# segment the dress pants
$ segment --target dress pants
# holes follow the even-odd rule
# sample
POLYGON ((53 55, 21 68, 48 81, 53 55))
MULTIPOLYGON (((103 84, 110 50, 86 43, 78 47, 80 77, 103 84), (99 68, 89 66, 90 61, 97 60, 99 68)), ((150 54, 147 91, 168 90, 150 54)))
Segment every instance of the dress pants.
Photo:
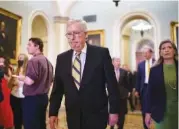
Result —
MULTIPOLYGON (((118 129, 123 129, 125 120, 125 116, 127 113, 127 99, 120 99, 120 102, 121 106, 119 107, 119 111, 118 116, 119 114, 118 122, 117 123, 118 129)), ((110 129, 114 129, 114 125, 113 127, 112 125, 110 129)))
POLYGON ((135 109, 135 108, 132 101, 132 93, 129 98, 128 98, 131 110, 132 111, 136 110, 135 109))
POLYGON ((43 94, 41 95, 29 96, 25 96, 25 98, 23 100, 23 119, 24 129, 46 129, 46 111, 48 103, 48 98, 47 94, 43 94))
POLYGON ((22 102, 23 98, 18 98, 12 95, 10 97, 10 103, 12 108, 14 120, 14 125, 15 129, 22 129, 23 122, 22 115, 22 102))
POLYGON ((142 92, 140 96, 140 98, 142 113, 143 123, 144 129, 148 129, 145 123, 145 119, 146 107, 146 98, 147 88, 148 84, 144 84, 142 92))

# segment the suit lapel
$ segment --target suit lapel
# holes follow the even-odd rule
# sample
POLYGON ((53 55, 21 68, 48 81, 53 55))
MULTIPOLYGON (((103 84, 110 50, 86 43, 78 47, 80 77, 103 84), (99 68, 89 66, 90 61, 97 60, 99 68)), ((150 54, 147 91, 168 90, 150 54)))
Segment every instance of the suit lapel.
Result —
POLYGON ((118 83, 120 83, 120 82, 122 78, 121 79, 123 72, 121 68, 120 67, 119 73, 120 71, 119 75, 120 73, 119 78, 119 79, 118 83))
POLYGON ((66 62, 67 74, 71 76, 72 78, 72 60, 73 50, 70 50, 67 54, 66 62))
POLYGON ((80 88, 84 86, 84 84, 86 84, 90 78, 90 77, 92 74, 94 68, 93 64, 94 66, 95 61, 94 60, 95 56, 93 56, 93 50, 92 52, 91 47, 88 43, 87 46, 87 48, 86 59, 84 67, 83 74, 81 82, 81 84, 80 88))
POLYGON ((145 81, 145 73, 146 75, 145 71, 146 73, 145 66, 145 62, 146 62, 145 60, 142 64, 143 71, 144 75, 143 76, 145 81))

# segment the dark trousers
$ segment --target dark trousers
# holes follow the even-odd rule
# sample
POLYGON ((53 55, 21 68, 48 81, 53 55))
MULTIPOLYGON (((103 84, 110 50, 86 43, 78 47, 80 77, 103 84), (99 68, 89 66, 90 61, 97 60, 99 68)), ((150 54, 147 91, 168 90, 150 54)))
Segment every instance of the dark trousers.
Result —
POLYGON ((24 129, 46 129, 46 111, 48 103, 48 98, 47 94, 42 94, 44 95, 27 96, 23 99, 23 119, 24 129))
POLYGON ((140 100, 142 109, 142 113, 143 123, 144 129, 148 129, 145 123, 145 119, 146 107, 146 100, 147 86, 149 84, 144 84, 144 86, 142 92, 140 96, 140 100))
POLYGON ((132 96, 131 94, 129 98, 128 98, 131 109, 131 111, 134 111, 135 109, 134 104, 133 106, 132 96))
MULTIPOLYGON (((119 115, 117 124, 118 128, 119 129, 123 129, 124 126, 125 116, 127 112, 127 99, 120 99, 120 104, 121 104, 119 108, 119 112, 118 115, 119 115)), ((114 126, 111 126, 111 129, 114 129, 114 126)))
POLYGON ((0 129, 4 129, 4 127, 2 126, 0 126, 0 129))
POLYGON ((10 103, 12 108, 14 119, 14 125, 15 129, 22 129, 23 122, 22 115, 22 102, 23 98, 18 98, 12 95, 10 97, 10 103))

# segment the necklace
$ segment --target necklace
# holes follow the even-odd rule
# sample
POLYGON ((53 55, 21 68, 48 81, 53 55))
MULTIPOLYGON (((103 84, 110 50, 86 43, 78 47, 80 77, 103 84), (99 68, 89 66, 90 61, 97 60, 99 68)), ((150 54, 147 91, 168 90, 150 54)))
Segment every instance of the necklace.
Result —
POLYGON ((176 90, 176 85, 173 81, 169 81, 168 79, 167 83, 169 86, 171 88, 175 90, 176 90))

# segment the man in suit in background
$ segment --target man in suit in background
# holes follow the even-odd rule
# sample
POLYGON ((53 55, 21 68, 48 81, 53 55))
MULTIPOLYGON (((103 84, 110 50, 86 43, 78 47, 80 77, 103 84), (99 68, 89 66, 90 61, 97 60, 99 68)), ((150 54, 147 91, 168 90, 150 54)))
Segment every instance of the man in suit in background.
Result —
POLYGON ((133 82, 132 78, 133 80, 133 75, 128 65, 127 64, 123 64, 122 67, 123 69, 127 71, 128 77, 129 86, 129 90, 131 94, 129 98, 128 98, 131 110, 133 112, 135 109, 132 99, 132 95, 135 87, 134 87, 133 82))
POLYGON ((55 128, 58 115, 58 111, 61 105, 63 95, 65 95, 65 104, 66 108, 67 120, 68 129, 105 129, 109 118, 109 124, 113 125, 117 123, 118 119, 117 110, 118 112, 117 81, 115 75, 114 70, 109 52, 107 48, 105 48, 89 45, 91 44, 86 43, 87 35, 87 29, 86 22, 81 20, 69 20, 67 24, 67 31, 66 36, 71 47, 71 49, 63 53, 58 55, 56 65, 55 76, 54 83, 51 95, 50 102, 49 114, 50 118, 50 125, 51 129, 55 128), (106 82, 109 96, 107 96, 106 91, 106 82), (108 99, 109 101, 109 114, 108 116, 108 99))
MULTIPOLYGON (((116 73, 116 78, 118 82, 118 88, 119 98, 120 96, 119 100, 120 100, 118 103, 120 102, 120 106, 118 111, 119 117, 117 125, 118 125, 118 129, 123 129, 125 118, 126 113, 127 115, 127 99, 130 95, 130 89, 131 89, 129 84, 128 73, 127 71, 121 68, 120 67, 120 58, 113 58, 112 62, 114 67, 115 75, 116 73)), ((114 129, 114 125, 113 127, 112 125, 110 129, 114 129)))
POLYGON ((144 53, 145 60, 138 64, 138 69, 136 84, 136 89, 135 96, 139 97, 140 99, 141 104, 142 112, 143 119, 144 129, 148 129, 145 123, 145 119, 146 107, 145 108, 146 98, 147 88, 149 76, 150 70, 151 67, 154 62, 154 59, 152 59, 153 55, 153 49, 149 47, 145 47, 144 49, 143 47, 143 55, 144 53))

